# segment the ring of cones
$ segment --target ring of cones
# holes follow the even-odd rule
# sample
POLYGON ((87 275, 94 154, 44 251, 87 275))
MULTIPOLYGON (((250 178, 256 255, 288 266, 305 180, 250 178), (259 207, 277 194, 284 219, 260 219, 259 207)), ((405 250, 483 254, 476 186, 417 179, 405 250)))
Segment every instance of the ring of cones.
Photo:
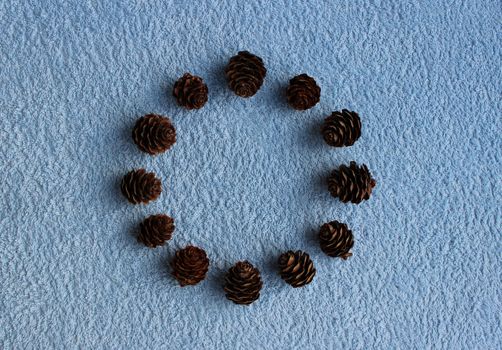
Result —
MULTIPOLYGON (((348 165, 342 164, 332 172, 328 180, 328 191, 334 197, 345 203, 349 202, 357 204, 369 199, 376 184, 375 180, 365 164, 359 165, 352 160, 348 165)), ((267 73, 263 59, 247 51, 239 51, 237 55, 230 58, 224 72, 230 90, 240 97, 247 98, 254 96, 262 87, 267 73)), ((161 154, 171 149, 176 143, 176 129, 169 118, 158 114, 146 114, 137 120, 132 131, 132 139, 140 151, 153 156, 161 154)), ((244 260, 236 263, 226 271, 222 288, 227 299, 238 305, 250 305, 259 299, 263 284, 259 269, 249 262, 244 260)), ((170 262, 173 277, 181 287, 198 285, 206 278, 210 265, 210 260, 205 250, 192 244, 177 250, 170 262)), ((321 128, 321 136, 328 145, 334 147, 352 146, 361 136, 361 120, 358 113, 345 109, 331 113, 325 120, 321 128)), ((277 268, 280 276, 285 283, 294 288, 304 287, 312 283, 317 272, 313 261, 308 253, 300 250, 289 250, 279 255, 277 262, 277 268)), ((121 192, 131 204, 146 204, 159 198, 162 192, 162 181, 152 172, 139 168, 128 172, 122 179, 120 186, 121 192)), ((352 249, 354 245, 354 236, 347 224, 334 220, 323 224, 320 228, 318 235, 320 250, 328 256, 345 260, 352 256, 352 249)), ((174 83, 172 94, 179 105, 189 110, 196 110, 204 107, 208 100, 208 87, 201 77, 186 73, 174 83)), ((286 99, 290 107, 299 111, 304 111, 313 107, 320 101, 321 89, 314 78, 306 74, 300 74, 291 79, 286 90, 286 99)), ((175 229, 174 219, 166 214, 160 213, 145 218, 139 225, 138 241, 150 248, 161 247, 171 240, 175 229)))

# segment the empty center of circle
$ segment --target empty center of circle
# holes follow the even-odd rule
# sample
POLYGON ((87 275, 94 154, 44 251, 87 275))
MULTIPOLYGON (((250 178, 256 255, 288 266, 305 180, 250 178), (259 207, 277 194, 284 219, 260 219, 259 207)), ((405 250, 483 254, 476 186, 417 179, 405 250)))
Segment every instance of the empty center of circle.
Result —
POLYGON ((178 212, 186 224, 185 228, 190 232, 182 233, 188 241, 207 248, 208 252, 217 254, 225 260, 248 259, 262 259, 270 249, 286 238, 288 214, 292 207, 291 184, 289 180, 293 176, 290 159, 291 155, 287 149, 291 137, 277 129, 278 123, 274 116, 257 114, 252 108, 244 108, 238 111, 226 112, 222 110, 208 111, 202 115, 194 117, 200 121, 186 127, 187 137, 182 155, 178 155, 174 167, 184 162, 184 173, 177 173, 189 190, 178 212))

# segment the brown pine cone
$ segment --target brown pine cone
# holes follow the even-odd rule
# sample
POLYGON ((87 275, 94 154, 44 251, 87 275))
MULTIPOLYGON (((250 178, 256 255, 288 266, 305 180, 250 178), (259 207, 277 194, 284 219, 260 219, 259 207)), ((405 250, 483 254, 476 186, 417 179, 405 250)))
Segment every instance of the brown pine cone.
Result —
POLYGON ((158 198, 162 190, 161 181, 156 177, 154 173, 149 173, 144 169, 139 169, 137 170, 133 170, 127 173, 123 178, 121 184, 121 190, 123 194, 131 204, 147 203, 158 198))
POLYGON ((333 171, 328 181, 328 189, 333 197, 337 197, 344 203, 350 202, 358 204, 364 200, 369 199, 373 189, 376 185, 376 180, 373 179, 366 165, 357 166, 356 162, 352 161, 349 166, 342 165, 337 169, 333 171))
POLYGON ((202 78, 197 76, 193 76, 189 73, 185 73, 180 79, 178 79, 174 85, 173 91, 173 95, 177 100, 178 104, 190 110, 193 109, 199 109, 204 106, 208 99, 208 89, 202 78))
POLYGON ((320 229, 319 234, 320 246, 322 251, 329 256, 334 257, 340 257, 345 260, 353 254, 350 251, 354 244, 354 239, 352 231, 348 228, 346 224, 335 221, 331 221, 331 222, 323 224, 320 229))
POLYGON ((260 291, 262 287, 262 282, 259 270, 247 261, 240 261, 230 268, 225 277, 225 282, 224 289, 227 298, 237 304, 248 305, 252 303, 258 299, 260 295, 260 291))
POLYGON ((226 68, 225 73, 231 90, 235 92, 238 96, 247 98, 255 95, 262 85, 266 74, 266 69, 261 58, 252 54, 247 51, 241 51, 236 55, 231 58, 226 68))
POLYGON ((312 261, 306 252, 298 251, 294 252, 289 250, 281 255, 278 262, 282 279, 295 288, 304 286, 310 283, 313 279, 316 273, 316 270, 312 261))
POLYGON ((174 228, 175 230, 174 219, 166 215, 162 214, 158 214, 156 215, 152 215, 145 219, 140 225, 140 232, 138 238, 138 240, 147 246, 151 248, 164 245, 165 242, 171 239, 174 228))
POLYGON ((140 149, 142 151, 153 155, 164 152, 170 148, 176 141, 176 132, 174 127, 168 118, 153 114, 148 114, 138 119, 133 129, 132 135, 134 142, 140 149))
POLYGON ((344 109, 341 111, 333 112, 330 116, 326 118, 322 127, 322 134, 325 141, 328 145, 336 147, 350 146, 354 144, 361 135, 361 122, 357 113, 344 109))
POLYGON ((182 287, 188 285, 195 285, 204 279, 209 268, 209 260, 204 250, 194 246, 188 246, 185 248, 177 251, 171 265, 173 269, 172 273, 182 287))
POLYGON ((297 110, 306 110, 316 105, 320 100, 320 96, 321 90, 314 79, 306 74, 301 74, 291 79, 289 85, 287 89, 287 98, 289 105, 293 108, 297 110))

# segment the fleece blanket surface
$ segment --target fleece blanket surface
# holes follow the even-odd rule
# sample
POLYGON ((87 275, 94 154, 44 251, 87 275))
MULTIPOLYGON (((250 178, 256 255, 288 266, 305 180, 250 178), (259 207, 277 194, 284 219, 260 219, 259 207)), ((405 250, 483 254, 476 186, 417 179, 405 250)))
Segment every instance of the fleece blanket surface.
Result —
POLYGON ((23 349, 500 349, 502 342, 501 319, 501 172, 502 127, 501 74, 502 4, 497 0, 476 1, 446 0, 256 1, 96 0, 4 0, 0 2, 0 176, 1 180, 0 225, 0 349, 23 349), (328 194, 326 180, 332 170, 353 160, 367 165, 378 183, 370 199, 358 205, 342 203, 328 194), (262 88, 252 99, 239 98, 229 90, 223 71, 230 57, 245 49, 262 57, 268 71, 262 88), (177 130, 177 143, 169 152, 153 157, 139 151, 130 135, 136 119, 149 112, 169 116, 177 130), (248 260, 261 270, 263 285, 260 299, 249 307, 235 305, 226 299, 222 287, 225 272, 237 261, 248 260), (205 248, 211 263, 207 278, 197 286, 180 287, 172 277, 169 263, 177 250, 191 244, 205 248), (362 136, 352 147, 332 148, 323 141, 319 129, 327 114, 345 108, 359 112, 362 122, 362 136), (134 167, 156 172, 164 183, 160 198, 148 205, 130 205, 120 192, 121 177, 134 167), (304 288, 291 288, 278 276, 277 257, 286 250, 308 251, 318 271, 312 283, 304 288), (347 260, 329 258, 320 250, 317 236, 320 225, 333 219, 347 223, 354 233, 353 256, 347 260), (187 71, 205 78, 210 96, 205 108, 189 111, 177 106, 171 93, 174 82, 187 71), (315 77, 322 90, 319 105, 300 113, 289 107, 284 94, 290 78, 303 72, 315 77), (138 225, 146 216, 163 212, 175 218, 176 230, 166 246, 150 249, 137 242, 138 225))

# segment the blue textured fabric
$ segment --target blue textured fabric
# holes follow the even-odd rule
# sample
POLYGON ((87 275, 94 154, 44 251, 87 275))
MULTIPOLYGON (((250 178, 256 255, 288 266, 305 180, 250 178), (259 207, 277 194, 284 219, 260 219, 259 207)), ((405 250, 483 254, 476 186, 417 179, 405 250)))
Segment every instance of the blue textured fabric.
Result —
POLYGON ((501 318, 501 172, 502 128, 501 1, 285 1, 174 1, 170 0, 106 1, 32 1, 4 0, 0 2, 0 140, 1 215, 0 268, 1 276, 0 349, 98 348, 119 349, 165 348, 180 349, 415 349, 500 349, 502 341, 501 318), (325 181, 331 169, 352 160, 368 165, 378 183, 372 198, 360 205, 343 204, 328 194, 325 181), (264 86, 254 98, 240 99, 228 89, 222 72, 230 56, 245 48, 264 58, 268 72, 264 86), (170 116, 178 131, 178 141, 171 151, 154 158, 140 152, 129 136, 136 119, 149 111, 170 116), (221 287, 223 274, 233 263, 246 258, 262 270, 264 286, 260 300, 247 308, 227 302, 221 287), (196 286, 180 288, 172 278, 167 264, 177 249, 191 243, 206 248, 212 264, 207 280, 196 286), (324 117, 343 107, 358 111, 363 123, 363 135, 353 147, 337 149, 325 145, 318 130, 324 117), (130 206, 118 191, 121 177, 130 169, 141 167, 158 173, 165 188, 159 200, 147 206, 130 206), (309 251, 318 269, 313 283, 302 289, 289 288, 277 275, 276 258, 287 248, 309 251), (354 256, 346 261, 328 258, 319 249, 316 236, 320 224, 335 219, 349 223, 355 234, 354 256), (173 82, 186 71, 202 76, 210 87, 209 102, 201 111, 187 111, 177 107, 171 93, 173 82), (290 77, 304 72, 315 77, 322 88, 321 102, 311 110, 297 113, 287 106, 283 93, 290 77), (176 218, 176 231, 168 245, 152 250, 135 241, 138 223, 149 214, 164 212, 176 218))

